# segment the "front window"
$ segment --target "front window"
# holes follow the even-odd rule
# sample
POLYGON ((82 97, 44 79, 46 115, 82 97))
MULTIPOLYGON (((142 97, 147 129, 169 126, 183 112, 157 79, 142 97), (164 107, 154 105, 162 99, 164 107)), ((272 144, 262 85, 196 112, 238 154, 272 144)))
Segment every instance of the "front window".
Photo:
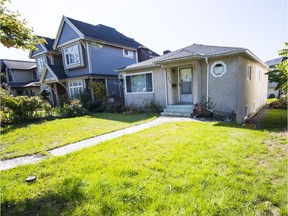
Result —
POLYGON ((66 64, 66 66, 71 66, 80 64, 79 52, 78 45, 75 45, 64 49, 64 53, 66 64))
POLYGON ((138 93, 149 92, 153 92, 152 77, 152 73, 147 73, 143 74, 131 75, 126 75, 126 89, 127 93, 138 93))
POLYGON ((39 75, 39 77, 41 77, 44 69, 45 61, 43 56, 39 58, 38 57, 36 61, 37 63, 37 67, 39 75))
POLYGON ((70 97, 73 98, 78 97, 83 91, 83 83, 81 79, 80 81, 76 81, 72 82, 69 83, 69 87, 70 97))

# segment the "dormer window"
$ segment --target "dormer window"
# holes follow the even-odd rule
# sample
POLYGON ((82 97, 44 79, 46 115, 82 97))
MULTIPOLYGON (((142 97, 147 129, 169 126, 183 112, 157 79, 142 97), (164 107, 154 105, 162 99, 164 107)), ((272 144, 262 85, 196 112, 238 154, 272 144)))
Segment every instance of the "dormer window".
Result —
POLYGON ((134 56, 133 55, 133 51, 131 50, 123 49, 123 56, 127 58, 133 58, 134 56))
POLYGON ((38 72, 39 73, 39 77, 41 77, 42 74, 44 69, 45 61, 43 56, 41 57, 40 57, 36 59, 38 72))
POLYGON ((65 62, 67 67, 76 66, 80 65, 80 57, 78 45, 75 45, 64 49, 65 62))

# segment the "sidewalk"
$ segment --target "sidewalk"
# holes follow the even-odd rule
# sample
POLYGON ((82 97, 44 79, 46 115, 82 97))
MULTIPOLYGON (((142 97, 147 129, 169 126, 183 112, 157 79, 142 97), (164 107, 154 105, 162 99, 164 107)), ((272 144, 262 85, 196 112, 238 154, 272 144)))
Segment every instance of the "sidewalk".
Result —
POLYGON ((169 117, 160 117, 152 121, 134 126, 113 132, 101 135, 64 146, 47 151, 49 154, 49 156, 45 156, 37 154, 33 155, 20 157, 12 159, 1 161, 0 170, 5 170, 13 168, 22 165, 36 163, 53 156, 59 156, 64 155, 92 146, 96 145, 102 142, 120 137, 124 135, 138 132, 142 130, 168 122, 184 122, 182 121, 189 122, 201 122, 194 119, 189 118, 169 117))

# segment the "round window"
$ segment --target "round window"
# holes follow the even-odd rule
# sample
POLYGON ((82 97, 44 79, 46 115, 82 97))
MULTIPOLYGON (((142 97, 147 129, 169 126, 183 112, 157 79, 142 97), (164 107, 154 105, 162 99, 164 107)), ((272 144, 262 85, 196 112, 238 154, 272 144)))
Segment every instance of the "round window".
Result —
POLYGON ((226 71, 226 65, 221 61, 219 62, 214 62, 211 67, 211 72, 214 77, 219 77, 223 75, 226 71))

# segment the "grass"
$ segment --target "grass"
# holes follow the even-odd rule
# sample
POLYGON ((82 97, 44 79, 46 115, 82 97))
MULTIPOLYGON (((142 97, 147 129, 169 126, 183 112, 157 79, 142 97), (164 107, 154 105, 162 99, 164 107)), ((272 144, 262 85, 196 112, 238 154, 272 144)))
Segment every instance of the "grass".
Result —
POLYGON ((287 215, 287 156, 285 152, 287 145, 281 138, 279 134, 256 130, 247 129, 231 124, 182 122, 184 123, 168 123, 133 134, 124 136, 69 155, 47 159, 38 164, 23 166, 2 172, 1 178, 2 192, 1 205, 2 215, 129 215, 287 215), (28 184, 24 180, 30 175, 34 175, 38 178, 35 183, 28 184))
POLYGON ((47 150, 62 146, 85 139, 110 132, 128 127, 148 121, 156 118, 156 116, 152 114, 143 114, 131 115, 99 113, 80 117, 43 121, 36 123, 22 124, 9 126, 5 128, 1 128, 1 146, 0 159, 6 159, 30 154, 39 153, 44 154, 47 150))
POLYGON ((263 129, 271 131, 280 131, 287 130, 287 110, 285 109, 268 109, 268 110, 264 118, 261 122, 260 127, 263 129))

